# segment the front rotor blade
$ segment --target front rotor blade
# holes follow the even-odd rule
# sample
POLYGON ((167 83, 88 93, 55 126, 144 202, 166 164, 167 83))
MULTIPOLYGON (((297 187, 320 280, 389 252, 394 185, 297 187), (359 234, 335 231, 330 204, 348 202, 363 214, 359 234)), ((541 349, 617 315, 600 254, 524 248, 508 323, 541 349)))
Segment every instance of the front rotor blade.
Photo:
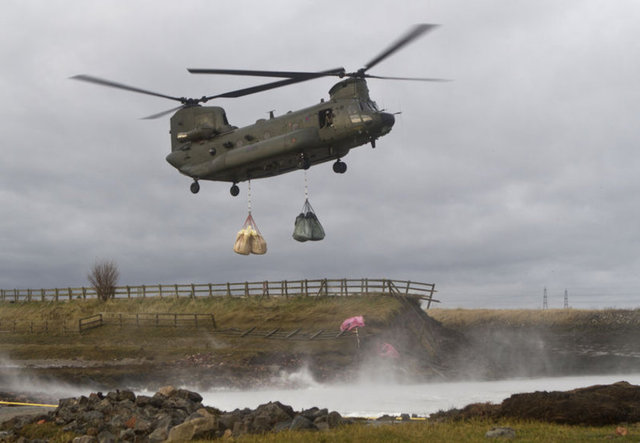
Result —
MULTIPOLYGON (((244 76, 278 77, 293 78, 301 78, 305 79, 310 75, 315 77, 319 72, 285 71, 275 71, 253 70, 220 69, 199 69, 189 68, 188 71, 194 74, 222 74, 244 76)), ((324 75, 344 75, 345 69, 343 68, 336 68, 334 69, 320 72, 324 75)))
POLYGON ((426 78, 404 77, 398 77, 380 76, 365 74, 364 76, 367 78, 381 79, 390 80, 416 81, 433 82, 447 82, 452 81, 448 79, 434 78, 426 78))
POLYGON ((87 75, 77 75, 69 78, 73 79, 83 81, 100 85, 129 91, 164 98, 181 102, 185 102, 185 99, 171 96, 146 90, 107 80, 87 75))
POLYGON ((400 49, 425 33, 431 31, 439 25, 429 24, 418 24, 408 33, 375 58, 365 65, 363 72, 371 68, 400 49))

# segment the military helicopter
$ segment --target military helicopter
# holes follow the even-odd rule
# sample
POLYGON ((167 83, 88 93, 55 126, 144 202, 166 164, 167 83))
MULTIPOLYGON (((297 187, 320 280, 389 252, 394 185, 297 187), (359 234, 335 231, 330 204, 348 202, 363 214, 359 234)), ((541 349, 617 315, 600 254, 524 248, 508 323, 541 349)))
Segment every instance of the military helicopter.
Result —
POLYGON ((165 159, 181 173, 194 179, 189 189, 195 194, 200 190, 199 180, 225 181, 233 183, 229 192, 236 197, 239 193, 238 183, 248 180, 270 177, 334 160, 333 171, 342 174, 348 169, 342 159, 352 148, 369 143, 375 148, 376 140, 390 132, 395 122, 394 114, 379 110, 375 102, 370 99, 366 78, 397 80, 438 81, 443 79, 374 76, 366 72, 409 43, 437 26, 430 24, 419 24, 356 72, 347 72, 343 67, 317 72, 241 70, 237 69, 187 69, 192 74, 218 74, 282 78, 282 80, 200 98, 175 97, 87 75, 77 75, 70 78, 100 85, 163 98, 180 102, 181 106, 144 118, 153 119, 175 112, 170 120, 171 152, 165 159), (330 100, 276 117, 271 110, 269 119, 258 119, 255 124, 240 128, 230 125, 223 107, 200 105, 216 98, 235 98, 327 76, 344 78, 329 90, 330 100))

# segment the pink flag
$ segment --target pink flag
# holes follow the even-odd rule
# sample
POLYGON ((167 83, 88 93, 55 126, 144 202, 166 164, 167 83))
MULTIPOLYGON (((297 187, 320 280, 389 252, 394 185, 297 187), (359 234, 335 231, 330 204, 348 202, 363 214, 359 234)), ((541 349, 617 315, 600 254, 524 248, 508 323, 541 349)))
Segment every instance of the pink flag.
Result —
POLYGON ((341 332, 342 331, 349 331, 355 328, 361 327, 365 326, 363 316, 353 316, 355 317, 348 318, 344 320, 340 327, 341 332))
POLYGON ((378 354, 382 357, 391 358, 396 358, 400 357, 398 352, 391 344, 387 343, 383 343, 379 348, 378 354))

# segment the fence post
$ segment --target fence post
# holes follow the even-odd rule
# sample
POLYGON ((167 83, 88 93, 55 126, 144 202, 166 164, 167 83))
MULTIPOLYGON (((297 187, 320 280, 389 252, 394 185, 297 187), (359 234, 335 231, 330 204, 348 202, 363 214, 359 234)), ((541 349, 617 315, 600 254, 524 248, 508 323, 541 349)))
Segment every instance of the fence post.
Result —
POLYGON ((210 283, 208 284, 209 292, 209 297, 213 297, 212 284, 210 283))
POLYGON ((306 296, 310 295, 308 293, 308 279, 305 279, 304 282, 304 286, 305 290, 304 291, 304 295, 306 296))
POLYGON ((249 290, 248 283, 249 282, 245 281, 245 297, 249 298, 249 290))
POLYGON ((69 300, 72 300, 72 290, 69 286, 68 291, 68 296, 69 300))
POLYGON ((226 283, 227 287, 227 296, 230 297, 231 297, 231 293, 230 284, 229 282, 226 283))
POLYGON ((55 298, 56 302, 59 301, 59 289, 57 288, 55 288, 55 298))
POLYGON ((179 297, 179 293, 178 284, 176 284, 174 285, 175 289, 175 298, 178 299, 179 297))
POLYGON ((131 293, 130 286, 128 285, 126 286, 127 292, 127 298, 130 299, 131 297, 131 293))
POLYGON ((195 298, 195 286, 192 282, 191 287, 191 298, 195 298))

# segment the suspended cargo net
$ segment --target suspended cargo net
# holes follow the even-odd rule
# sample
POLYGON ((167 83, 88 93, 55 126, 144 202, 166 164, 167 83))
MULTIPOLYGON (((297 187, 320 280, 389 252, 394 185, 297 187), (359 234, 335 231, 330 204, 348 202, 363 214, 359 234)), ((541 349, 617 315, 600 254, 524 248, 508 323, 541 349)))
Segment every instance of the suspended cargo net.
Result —
POLYGON ((294 226, 293 238, 298 241, 302 242, 309 241, 316 241, 324 239, 325 233, 323 228, 307 198, 306 199, 301 212, 296 218, 294 226))
POLYGON ((260 232, 250 212, 241 230, 238 232, 234 246, 234 252, 243 255, 253 254, 260 255, 267 253, 267 244, 260 232))
POLYGON ((293 238, 299 242, 314 241, 322 240, 325 236, 325 232, 312 207, 309 202, 308 195, 308 179, 307 172, 305 169, 304 177, 305 202, 303 206, 302 211, 296 218, 294 226, 293 238))
POLYGON ((248 190, 248 215, 241 230, 238 232, 234 246, 234 252, 243 255, 247 255, 251 254, 262 255, 267 252, 267 244, 260 232, 251 213, 251 192, 250 183, 249 181, 248 190))

